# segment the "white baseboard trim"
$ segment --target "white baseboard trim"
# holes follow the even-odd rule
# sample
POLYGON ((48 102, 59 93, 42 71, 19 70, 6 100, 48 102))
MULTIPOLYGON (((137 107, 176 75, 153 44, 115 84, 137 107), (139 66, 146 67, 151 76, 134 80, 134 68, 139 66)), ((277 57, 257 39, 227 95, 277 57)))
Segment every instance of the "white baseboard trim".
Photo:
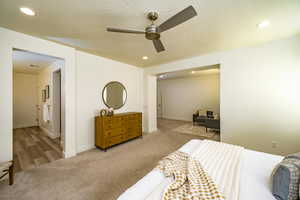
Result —
POLYGON ((175 117, 164 117, 160 119, 172 120, 183 121, 189 122, 192 122, 192 120, 180 118, 175 118, 177 117, 173 118, 175 117))
POLYGON ((78 148, 76 153, 78 154, 79 153, 87 151, 92 149, 95 148, 95 144, 88 144, 84 145, 80 145, 78 148))
POLYGON ((156 129, 149 131, 143 131, 143 134, 150 134, 158 131, 160 130, 156 128, 156 129))

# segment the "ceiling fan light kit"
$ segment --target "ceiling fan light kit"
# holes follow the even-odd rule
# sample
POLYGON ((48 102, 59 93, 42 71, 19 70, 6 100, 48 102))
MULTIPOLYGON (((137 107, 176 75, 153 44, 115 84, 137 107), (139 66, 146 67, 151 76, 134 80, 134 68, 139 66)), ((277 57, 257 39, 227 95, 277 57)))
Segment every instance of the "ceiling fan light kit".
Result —
POLYGON ((140 34, 144 34, 146 39, 151 40, 152 40, 154 46, 157 52, 161 52, 165 50, 164 46, 160 39, 160 35, 161 33, 170 29, 189 20, 197 15, 197 13, 193 6, 189 6, 175 15, 170 18, 163 23, 157 27, 154 23, 154 21, 158 19, 158 13, 153 11, 149 12, 147 16, 150 21, 152 22, 151 25, 147 26, 145 29, 145 31, 133 30, 114 28, 107 28, 107 31, 112 32, 125 33, 140 34))

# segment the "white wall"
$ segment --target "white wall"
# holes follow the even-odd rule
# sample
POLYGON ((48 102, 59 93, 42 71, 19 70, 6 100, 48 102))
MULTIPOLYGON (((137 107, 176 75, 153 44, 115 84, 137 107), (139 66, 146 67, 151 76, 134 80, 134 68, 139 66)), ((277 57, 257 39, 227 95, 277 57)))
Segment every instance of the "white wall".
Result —
POLYGON ((161 80, 157 81, 157 92, 162 95, 162 117, 167 119, 171 119, 189 121, 193 121, 193 114, 197 110, 202 109, 214 111, 214 113, 219 113, 220 108, 219 93, 219 74, 204 74, 197 77, 191 77, 171 79, 161 80))
MULTIPOLYGON (((145 69, 145 75, 152 75, 172 71, 192 68, 202 66, 220 64, 220 104, 221 126, 221 140, 224 142, 242 145, 251 149, 278 154, 285 154, 300 151, 300 94, 299 90, 300 84, 300 35, 286 39, 275 41, 258 46, 210 54, 177 61, 145 69), (277 142, 277 148, 272 148, 272 140, 277 142)), ((147 102, 147 110, 156 110, 156 106, 150 107, 151 103, 147 102)), ((149 116, 149 121, 156 121, 156 115, 149 116)), ((153 94, 154 86, 147 93, 153 94)), ((151 99, 152 102, 156 101, 156 96, 151 99)))
POLYGON ((63 86, 62 91, 62 118, 66 121, 62 126, 62 137, 65 137, 65 141, 64 149, 65 157, 69 157, 73 156, 77 153, 94 147, 94 116, 97 115, 100 109, 104 108, 101 96, 102 89, 105 84, 110 81, 121 81, 125 86, 128 93, 128 97, 126 105, 116 112, 137 111, 143 111, 142 101, 143 99, 143 69, 100 57, 78 51, 72 48, 9 30, 4 28, 0 28, 0 113, 0 127, 1 131, 0 138, 0 162, 7 161, 12 159, 12 113, 13 115, 12 106, 13 102, 12 93, 12 54, 13 48, 21 49, 33 52, 60 58, 64 60, 64 66, 62 69, 62 82, 63 86), (76 78, 76 70, 78 75, 76 78))
POLYGON ((18 73, 14 73, 13 76, 13 128, 21 128, 28 127, 37 126, 37 106, 38 102, 37 89, 37 75, 31 74, 18 73))
POLYGON ((77 71, 77 96, 76 94, 77 102, 77 153, 94 147, 94 117, 98 115, 100 110, 106 107, 102 100, 102 89, 109 81, 119 81, 124 85, 127 91, 127 101, 124 107, 114 112, 118 113, 121 112, 133 111, 142 112, 142 86, 143 82, 142 80, 143 70, 139 68, 115 61, 79 51, 78 50, 76 55, 77 71))
POLYGON ((75 100, 75 49, 52 42, 40 39, 30 36, 12 31, 4 28, 0 28, 0 102, 0 128, 1 132, 0 137, 0 162, 10 160, 12 159, 12 140, 13 118, 12 116, 13 112, 13 100, 12 59, 12 54, 13 48, 16 48, 26 50, 33 52, 61 58, 65 60, 65 74, 63 78, 65 82, 64 92, 65 90, 65 99, 63 103, 65 111, 65 117, 66 122, 64 130, 63 130, 66 135, 65 156, 68 157, 76 155, 75 146, 75 138, 76 134, 75 123, 75 100))

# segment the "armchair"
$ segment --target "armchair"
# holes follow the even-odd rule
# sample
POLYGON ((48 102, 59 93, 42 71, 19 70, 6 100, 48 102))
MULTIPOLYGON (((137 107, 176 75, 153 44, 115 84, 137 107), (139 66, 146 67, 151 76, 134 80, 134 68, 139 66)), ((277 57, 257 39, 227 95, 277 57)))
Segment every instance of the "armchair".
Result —
POLYGON ((203 111, 202 109, 201 115, 198 111, 196 114, 193 114, 193 123, 194 125, 197 124, 201 126, 205 126, 206 122, 206 119, 212 119, 214 118, 213 111, 203 111))
POLYGON ((7 161, 9 162, 0 163, 0 180, 6 176, 7 175, 9 175, 9 185, 12 185, 13 183, 13 178, 14 180, 13 173, 14 173, 13 170, 13 161, 7 161))

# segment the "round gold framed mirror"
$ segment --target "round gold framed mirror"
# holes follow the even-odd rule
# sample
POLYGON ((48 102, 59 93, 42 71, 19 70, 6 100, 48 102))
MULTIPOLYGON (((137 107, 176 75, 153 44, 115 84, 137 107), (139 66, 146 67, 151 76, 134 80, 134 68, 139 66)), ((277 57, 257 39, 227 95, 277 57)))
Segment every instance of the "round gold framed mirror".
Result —
POLYGON ((121 83, 116 81, 112 81, 105 85, 102 92, 102 98, 104 103, 108 108, 112 108, 115 110, 119 109, 125 105, 127 98, 127 92, 125 86, 121 83))

